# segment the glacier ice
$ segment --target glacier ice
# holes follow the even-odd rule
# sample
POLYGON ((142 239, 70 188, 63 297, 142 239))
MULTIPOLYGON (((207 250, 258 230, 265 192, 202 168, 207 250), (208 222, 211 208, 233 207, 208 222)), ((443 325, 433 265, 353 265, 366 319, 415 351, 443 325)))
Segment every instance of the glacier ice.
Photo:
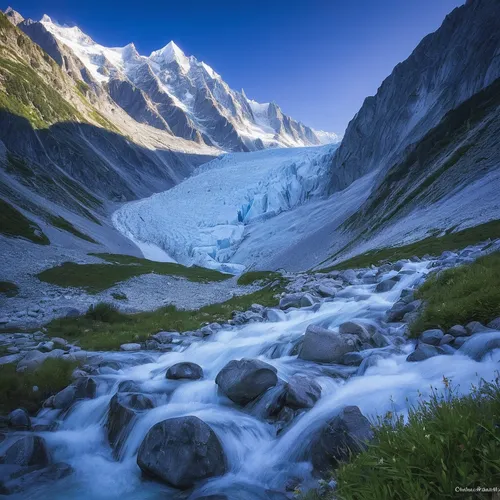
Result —
POLYGON ((338 145, 328 145, 319 147, 288 149, 276 149, 247 153, 236 153, 226 154, 200 167, 194 175, 172 189, 135 202, 127 203, 113 214, 113 222, 122 233, 141 245, 153 245, 174 260, 185 265, 197 265, 232 273, 244 271, 245 264, 230 262, 231 258, 245 237, 247 227, 260 223, 324 195, 330 156, 338 145))

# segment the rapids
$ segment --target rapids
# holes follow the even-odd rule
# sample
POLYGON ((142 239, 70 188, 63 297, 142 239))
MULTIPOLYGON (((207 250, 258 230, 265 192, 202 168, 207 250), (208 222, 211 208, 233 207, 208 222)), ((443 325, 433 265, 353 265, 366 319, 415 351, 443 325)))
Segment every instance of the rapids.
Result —
MULTIPOLYGON (((363 375, 356 375, 357 368, 338 365, 322 365, 304 361, 291 354, 296 343, 311 323, 333 328, 348 320, 356 318, 379 320, 398 299, 403 288, 412 287, 428 272, 428 262, 406 263, 404 269, 417 271, 411 275, 402 275, 401 281, 388 293, 374 293, 374 285, 347 286, 334 300, 321 302, 319 307, 288 310, 283 321, 257 323, 228 327, 201 341, 165 354, 143 351, 135 353, 100 353, 103 359, 118 362, 121 368, 94 377, 98 387, 96 399, 76 402, 64 415, 45 408, 37 417, 36 423, 57 422, 55 431, 38 433, 45 438, 55 461, 67 462, 76 470, 73 474, 59 481, 38 487, 13 498, 64 500, 112 499, 129 500, 198 498, 208 495, 225 494, 232 500, 284 498, 284 486, 288 479, 298 478, 305 484, 312 484, 311 467, 308 458, 309 447, 314 434, 345 405, 358 405, 365 415, 374 420, 389 410, 405 415, 409 406, 443 388, 443 376, 449 377, 458 393, 466 392, 482 378, 492 380, 498 367, 500 349, 486 355, 480 362, 459 353, 434 357, 419 363, 406 362, 406 356, 413 350, 414 342, 372 350, 383 355, 376 365, 369 367, 363 375), (201 484, 194 491, 180 492, 155 481, 143 480, 136 462, 137 449, 150 427, 163 419, 194 414, 209 424, 220 438, 228 460, 229 473, 201 484), (280 378, 286 380, 298 373, 313 377, 322 387, 322 396, 312 409, 303 413, 278 435, 275 426, 260 417, 272 389, 258 401, 241 409, 219 393, 213 379, 228 361, 242 357, 262 359, 276 367, 280 378), (155 404, 155 408, 146 412, 134 421, 118 460, 114 459, 107 441, 105 425, 108 405, 120 381, 135 380, 155 404), (165 379, 166 368, 180 361, 194 362, 202 366, 205 378, 197 381, 175 381, 165 379)), ((389 338, 394 338, 398 331, 387 331, 389 338)))

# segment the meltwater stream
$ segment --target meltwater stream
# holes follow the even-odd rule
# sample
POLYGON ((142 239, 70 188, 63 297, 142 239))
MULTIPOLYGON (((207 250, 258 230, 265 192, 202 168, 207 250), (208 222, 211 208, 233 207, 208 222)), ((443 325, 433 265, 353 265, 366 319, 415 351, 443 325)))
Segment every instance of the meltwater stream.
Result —
POLYGON ((481 378, 492 380, 498 367, 498 350, 479 362, 460 354, 437 356, 418 363, 407 362, 406 357, 413 348, 412 342, 364 351, 368 355, 379 352, 384 356, 362 375, 356 375, 357 367, 320 364, 304 361, 291 354, 295 344, 311 323, 333 328, 350 319, 380 320, 398 298, 403 288, 412 287, 427 271, 427 263, 407 263, 404 269, 417 271, 411 275, 403 274, 400 282, 388 293, 374 293, 374 285, 349 286, 332 301, 323 301, 319 307, 288 310, 283 321, 246 324, 239 327, 230 327, 178 351, 162 354, 147 351, 135 353, 102 353, 103 360, 118 362, 121 369, 108 371, 94 377, 98 386, 96 399, 77 402, 66 414, 58 415, 55 410, 44 410, 38 417, 39 421, 57 421, 56 431, 38 433, 46 439, 54 461, 70 463, 75 472, 64 479, 25 492, 17 498, 30 499, 166 499, 197 498, 219 494, 233 500, 285 498, 285 483, 291 478, 298 478, 306 484, 310 479, 309 447, 315 433, 345 405, 357 405, 366 416, 373 418, 389 410, 405 413, 409 405, 430 394, 432 388, 443 389, 442 376, 449 377, 459 392, 468 392, 472 383, 477 384, 481 378), (143 479, 136 461, 138 448, 149 429, 160 420, 187 415, 197 416, 211 426, 221 441, 228 461, 228 474, 203 483, 190 492, 180 492, 160 483, 143 479), (304 374, 315 379, 322 387, 321 398, 312 409, 300 415, 278 435, 275 425, 261 418, 268 394, 259 401, 242 409, 218 392, 214 379, 228 361, 243 358, 260 358, 276 367, 280 378, 286 381, 294 374, 304 374), (109 403, 119 383, 128 380, 134 380, 156 405, 133 421, 118 460, 113 455, 107 441, 105 425, 109 403), (175 381, 165 379, 166 368, 181 361, 193 362, 202 366, 205 378, 195 381, 175 381))

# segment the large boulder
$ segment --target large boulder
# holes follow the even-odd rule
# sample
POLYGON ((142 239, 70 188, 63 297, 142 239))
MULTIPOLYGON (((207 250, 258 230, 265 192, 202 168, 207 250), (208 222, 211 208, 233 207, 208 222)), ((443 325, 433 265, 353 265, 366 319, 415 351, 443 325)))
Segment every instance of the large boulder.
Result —
POLYGON ((31 428, 31 419, 27 411, 23 408, 19 408, 14 410, 8 415, 7 419, 9 427, 20 430, 27 430, 31 428))
POLYGON ((460 325, 454 325, 448 330, 448 334, 449 334, 455 337, 465 337, 470 335, 469 333, 464 326, 460 325))
POLYGON ((369 422, 357 406, 347 406, 334 418, 328 422, 314 441, 312 447, 312 463, 315 470, 321 473, 326 473, 336 467, 340 462, 347 461, 351 455, 356 454, 362 451, 366 448, 367 444, 373 437, 373 433, 369 422))
POLYGON ((35 485, 38 486, 45 483, 61 479, 71 474, 73 470, 71 466, 65 463, 58 463, 45 466, 16 467, 2 476, 0 480, 0 495, 9 495, 15 493, 20 493, 35 485))
POLYGON ((379 293, 383 293, 392 290, 392 288, 396 285, 397 281, 393 279, 386 279, 386 280, 379 282, 375 288, 375 291, 379 293))
POLYGON ((53 400, 53 407, 57 409, 65 410, 69 408, 73 404, 76 399, 77 390, 75 386, 70 385, 56 394, 53 400))
POLYGON ((194 363, 190 362, 181 362, 170 366, 166 373, 166 378, 174 380, 185 379, 195 380, 203 378, 203 372, 202 368, 198 365, 194 363))
POLYGON ((372 335, 376 330, 374 326, 368 324, 364 324, 358 321, 350 321, 342 323, 339 327, 339 334, 350 334, 358 336, 361 342, 365 342, 369 341, 372 335))
POLYGON ((45 466, 49 464, 50 458, 44 439, 38 436, 32 435, 28 435, 23 437, 20 437, 8 447, 1 458, 2 463, 6 464, 22 466, 45 466))
POLYGON ((443 331, 439 329, 431 329, 423 332, 420 336, 420 342, 422 342, 429 345, 433 345, 435 346, 439 345, 444 335, 443 331))
POLYGON ((324 363, 340 363, 343 357, 346 353, 359 350, 360 342, 358 335, 346 334, 341 334, 316 325, 309 325, 306 331, 301 349, 299 354, 299 358, 310 361, 324 363))
POLYGON ((123 438, 129 425, 135 416, 142 412, 153 408, 153 403, 149 398, 141 394, 133 393, 118 393, 113 396, 110 402, 107 423, 106 423, 108 439, 111 447, 117 452, 121 446, 123 438))
POLYGON ((88 377, 80 377, 74 385, 76 390, 75 395, 77 399, 91 399, 95 397, 97 387, 96 383, 92 378, 88 377))
POLYGON ((416 362, 423 361, 432 357, 442 354, 437 347, 429 344, 419 343, 415 350, 406 358, 406 361, 411 362, 416 362))
POLYGON ((318 383, 308 377, 301 375, 296 375, 291 377, 287 384, 285 398, 285 405, 293 409, 312 408, 319 398, 320 398, 322 389, 318 383))
POLYGON ((489 332, 494 331, 489 328, 485 326, 481 323, 477 321, 470 321, 465 327, 467 331, 470 335, 477 334, 475 333, 489 332))
POLYGON ((230 399, 234 402, 241 405, 245 405, 259 396, 271 387, 275 386, 278 382, 277 371, 275 367, 257 359, 244 359, 238 360, 231 360, 218 374, 215 381, 221 391, 230 399))
POLYGON ((222 475, 227 471, 226 460, 222 446, 214 431, 205 422, 194 416, 169 419, 158 423, 149 430, 138 451, 137 462, 142 471, 148 475, 160 479, 171 486, 182 489, 188 489, 195 485, 198 481, 222 475))

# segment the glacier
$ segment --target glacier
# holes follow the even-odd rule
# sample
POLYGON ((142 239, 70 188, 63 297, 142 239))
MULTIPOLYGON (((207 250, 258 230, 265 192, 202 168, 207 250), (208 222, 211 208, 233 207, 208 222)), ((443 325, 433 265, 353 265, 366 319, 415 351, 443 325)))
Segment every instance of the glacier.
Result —
POLYGON ((116 228, 143 248, 157 248, 177 262, 186 265, 197 265, 231 273, 240 273, 246 268, 246 262, 234 262, 232 258, 246 237, 250 228, 261 224, 297 207, 321 198, 324 194, 328 172, 329 160, 338 145, 328 145, 316 147, 287 149, 274 149, 248 153, 229 153, 200 166, 193 176, 169 190, 138 201, 125 204, 113 214, 112 219, 116 228))

